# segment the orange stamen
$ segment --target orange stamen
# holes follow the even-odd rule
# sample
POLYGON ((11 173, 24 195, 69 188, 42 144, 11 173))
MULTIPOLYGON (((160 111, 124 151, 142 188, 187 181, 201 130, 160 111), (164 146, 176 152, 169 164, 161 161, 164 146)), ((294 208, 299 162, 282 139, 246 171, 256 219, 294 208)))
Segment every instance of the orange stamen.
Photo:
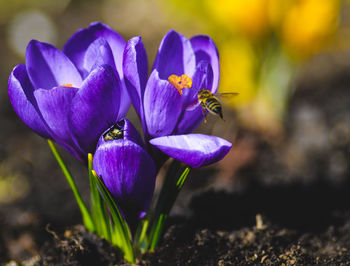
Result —
POLYGON ((183 94, 182 90, 184 89, 182 88, 191 88, 192 86, 192 79, 188 76, 184 74, 180 76, 174 74, 168 77, 169 84, 170 82, 178 91, 181 96, 183 94))
POLYGON ((62 84, 64 85, 60 85, 63 87, 73 87, 72 84, 62 84))

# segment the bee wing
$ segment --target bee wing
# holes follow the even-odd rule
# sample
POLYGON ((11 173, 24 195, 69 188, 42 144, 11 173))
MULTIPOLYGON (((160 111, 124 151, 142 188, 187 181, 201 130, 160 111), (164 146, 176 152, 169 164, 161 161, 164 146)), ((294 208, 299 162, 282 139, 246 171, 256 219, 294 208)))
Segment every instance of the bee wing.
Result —
POLYGON ((225 99, 229 99, 235 96, 239 95, 239 93, 233 92, 229 92, 225 93, 216 93, 215 96, 219 98, 225 99))
POLYGON ((185 109, 189 111, 194 110, 195 108, 199 106, 200 102, 196 99, 195 100, 191 102, 191 103, 187 105, 185 109))

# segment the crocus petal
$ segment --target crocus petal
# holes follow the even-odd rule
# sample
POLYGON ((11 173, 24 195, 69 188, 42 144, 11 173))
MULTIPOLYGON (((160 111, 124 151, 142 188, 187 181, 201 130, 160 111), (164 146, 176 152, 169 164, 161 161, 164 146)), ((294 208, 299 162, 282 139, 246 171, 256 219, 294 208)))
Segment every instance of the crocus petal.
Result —
POLYGON ((201 105, 198 105, 195 109, 191 110, 187 110, 185 109, 182 113, 178 121, 178 125, 177 125, 174 133, 179 134, 183 134, 190 133, 197 128, 204 118, 203 109, 201 105))
POLYGON ((161 137, 150 140, 150 143, 155 146, 166 154, 190 166, 195 168, 211 164, 216 162, 222 159, 229 151, 232 145, 231 143, 223 139, 218 137, 205 135, 201 134, 189 134, 187 135, 177 135, 161 137))
POLYGON ((98 22, 94 22, 87 28, 82 29, 76 32, 68 41, 65 45, 63 50, 66 55, 70 58, 77 67, 81 74, 85 77, 88 73, 85 72, 84 67, 84 56, 86 51, 92 42, 101 37, 106 39, 112 51, 115 64, 119 75, 121 79, 123 78, 122 65, 123 53, 125 46, 125 42, 119 33, 118 33, 108 26, 102 23, 98 22))
POLYGON ((153 69, 157 69, 159 73, 159 78, 167 80, 170 75, 174 74, 179 76, 185 74, 191 78, 195 70, 195 56, 190 42, 187 38, 171 29, 167 34, 166 34, 161 43, 158 52, 157 56, 154 63, 153 69))
POLYGON ((25 124, 42 137, 47 138, 51 138, 41 118, 35 107, 36 105, 36 101, 33 94, 33 88, 28 76, 25 65, 21 64, 16 66, 11 73, 8 82, 8 94, 12 105, 15 111, 25 124))
POLYGON ((213 83, 212 88, 207 88, 210 90, 214 93, 217 91, 218 87, 220 74, 219 59, 218 51, 213 41, 209 36, 202 35, 198 35, 193 37, 190 39, 192 46, 195 53, 196 61, 197 65, 201 60, 209 62, 212 67, 213 71, 213 83))
POLYGON ((111 126, 114 122, 119 120, 120 90, 120 83, 118 75, 112 67, 108 65, 96 67, 85 80, 72 101, 69 116, 71 129, 79 146, 83 149, 85 153, 92 153, 95 151, 96 145, 101 133, 111 126))
POLYGON ((34 95, 37 101, 39 109, 45 122, 48 127, 53 138, 57 142, 79 159, 82 159, 77 153, 78 148, 76 148, 74 142, 73 142, 68 120, 68 116, 72 100, 78 90, 77 88, 71 87, 55 87, 50 90, 40 89, 34 91, 34 95))
POLYGON ((41 88, 44 89, 50 89, 62 85, 69 84, 75 87, 81 87, 82 79, 79 73, 73 64, 65 54, 50 44, 33 40, 27 45, 26 56, 26 65, 28 74, 35 89, 41 88))
POLYGON ((209 90, 212 88, 213 80, 213 73, 211 65, 206 61, 201 61, 197 64, 196 69, 196 71, 192 79, 192 88, 188 89, 184 89, 182 97, 183 107, 186 109, 190 103, 191 104, 194 101, 198 100, 198 91, 201 89, 205 89, 209 90))
POLYGON ((212 88, 213 76, 213 72, 210 64, 206 61, 202 61, 196 66, 196 71, 193 78, 193 84, 191 89, 185 90, 182 98, 183 100, 183 111, 178 121, 175 132, 177 134, 183 134, 192 132, 201 122, 204 118, 202 105, 201 107, 200 103, 196 108, 187 108, 192 104, 198 103, 198 90, 203 89, 212 88))
POLYGON ((125 84, 124 79, 121 79, 121 95, 120 99, 121 99, 119 110, 119 116, 122 117, 126 116, 127 113, 130 107, 131 102, 130 99, 127 89, 125 84))
POLYGON ((93 42, 91 43, 86 52, 84 58, 84 67, 87 72, 90 73, 92 69, 98 66, 106 64, 111 66, 115 69, 115 65, 112 52, 110 47, 107 41, 103 38, 98 38, 93 42))
POLYGON ((166 135, 171 134, 177 122, 179 116, 181 112, 182 103, 181 102, 181 96, 175 87, 165 80, 159 79, 158 72, 157 70, 154 70, 151 75, 146 86, 144 98, 144 104, 145 120, 147 127, 148 134, 154 137, 162 136, 166 135))
POLYGON ((128 41, 124 53, 123 68, 126 86, 128 90, 131 100, 136 111, 141 119, 142 121, 143 111, 142 102, 147 81, 148 71, 148 64, 147 55, 143 44, 140 37, 134 37, 128 41))
MULTIPOLYGON (((123 133, 123 139, 132 141, 142 147, 144 147, 144 144, 140 135, 136 129, 133 125, 128 119, 124 118, 122 120, 118 121, 116 121, 117 125, 122 127, 121 130, 123 133)), ((98 141, 97 147, 101 145, 106 141, 104 138, 108 131, 110 131, 113 126, 115 125, 112 125, 112 126, 103 132, 98 141)))
POLYGON ((147 153, 138 145, 128 140, 117 140, 105 142, 97 148, 93 161, 94 169, 98 175, 102 178, 107 188, 116 200, 117 203, 121 208, 128 221, 131 222, 137 218, 141 212, 145 211, 148 207, 154 190, 156 172, 153 161, 147 153))

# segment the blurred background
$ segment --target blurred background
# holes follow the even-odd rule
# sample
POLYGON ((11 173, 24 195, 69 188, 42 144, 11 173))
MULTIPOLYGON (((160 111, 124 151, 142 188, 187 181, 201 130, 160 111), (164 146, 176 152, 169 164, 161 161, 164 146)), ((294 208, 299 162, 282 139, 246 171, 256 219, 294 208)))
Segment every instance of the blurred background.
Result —
MULTIPOLYGON (((228 139, 234 143, 232 150, 224 160, 216 165, 193 172, 173 213, 183 213, 193 193, 209 188, 240 191, 253 180, 266 184, 301 182, 307 184, 323 179, 335 186, 340 186, 347 182, 349 177, 350 125, 350 1, 330 0, 196 0, 187 1, 175 0, 164 1, 158 0, 100 0, 0 0, 0 122, 0 228, 8 228, 2 230, 0 240, 0 262, 12 259, 22 259, 36 254, 45 237, 38 234, 49 221, 57 226, 78 223, 80 218, 70 191, 44 140, 24 126, 11 107, 7 93, 7 79, 14 66, 23 62, 27 43, 32 39, 51 43, 61 49, 70 36, 80 28, 87 27, 92 21, 102 21, 117 30, 126 40, 140 34, 145 44, 151 67, 161 39, 168 30, 174 29, 188 37, 199 34, 208 34, 213 38, 219 50, 221 71, 219 92, 239 92, 239 96, 223 101, 225 122, 209 115, 208 124, 199 126, 198 132, 212 134, 228 139)), ((72 158, 64 154, 80 187, 85 191, 88 186, 86 171, 72 158)), ((133 111, 128 115, 132 121, 138 121, 133 111)))

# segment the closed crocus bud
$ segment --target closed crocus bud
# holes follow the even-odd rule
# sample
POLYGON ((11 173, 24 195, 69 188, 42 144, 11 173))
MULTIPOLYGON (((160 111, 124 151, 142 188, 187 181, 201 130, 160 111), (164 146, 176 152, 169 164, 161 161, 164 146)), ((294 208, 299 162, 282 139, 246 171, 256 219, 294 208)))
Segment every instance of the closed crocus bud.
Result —
POLYGON ((141 139, 138 133, 131 123, 128 120, 124 119, 114 125, 101 135, 93 161, 94 169, 98 175, 103 181, 105 185, 115 200, 132 229, 136 224, 138 219, 142 217, 149 206, 153 194, 156 174, 156 169, 153 160, 143 148, 141 139))

